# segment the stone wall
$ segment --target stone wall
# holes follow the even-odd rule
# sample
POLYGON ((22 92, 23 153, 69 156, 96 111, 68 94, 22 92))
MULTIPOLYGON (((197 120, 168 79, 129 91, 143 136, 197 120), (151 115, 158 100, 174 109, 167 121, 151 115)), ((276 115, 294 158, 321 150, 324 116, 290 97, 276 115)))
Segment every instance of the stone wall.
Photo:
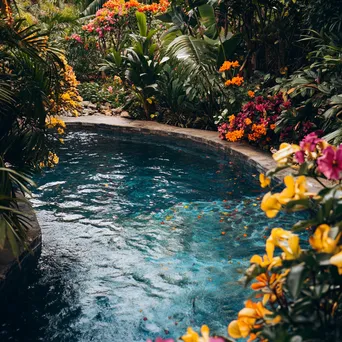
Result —
POLYGON ((30 248, 30 251, 21 249, 20 253, 19 262, 12 254, 10 246, 7 244, 4 249, 0 251, 0 303, 12 294, 14 294, 19 284, 22 285, 27 281, 33 269, 36 265, 41 252, 42 241, 41 230, 32 206, 26 202, 20 202, 19 206, 21 211, 26 213, 30 221, 31 225, 27 233, 28 239, 28 244, 30 248))

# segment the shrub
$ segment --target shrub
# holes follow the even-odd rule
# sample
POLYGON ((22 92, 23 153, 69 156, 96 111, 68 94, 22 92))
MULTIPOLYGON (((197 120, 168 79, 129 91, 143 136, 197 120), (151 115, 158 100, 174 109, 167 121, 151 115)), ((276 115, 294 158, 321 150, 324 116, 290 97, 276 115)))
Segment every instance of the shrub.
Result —
MULTIPOLYGON (((233 142, 244 139, 263 146, 268 146, 270 143, 275 144, 278 138, 274 131, 276 126, 275 124, 281 111, 290 107, 291 106, 291 102, 285 99, 282 94, 279 94, 274 96, 259 96, 255 97, 249 102, 242 106, 242 110, 236 115, 229 116, 229 122, 222 123, 218 128, 220 139, 227 140, 233 142)), ((255 92, 249 90, 249 96, 253 97, 255 92)))
POLYGON ((105 103, 109 103, 113 107, 117 107, 121 106, 124 102, 125 94, 122 88, 122 83, 121 78, 115 77, 112 82, 107 78, 103 83, 97 82, 84 82, 78 85, 78 89, 84 101, 89 101, 95 104, 100 105, 105 103))

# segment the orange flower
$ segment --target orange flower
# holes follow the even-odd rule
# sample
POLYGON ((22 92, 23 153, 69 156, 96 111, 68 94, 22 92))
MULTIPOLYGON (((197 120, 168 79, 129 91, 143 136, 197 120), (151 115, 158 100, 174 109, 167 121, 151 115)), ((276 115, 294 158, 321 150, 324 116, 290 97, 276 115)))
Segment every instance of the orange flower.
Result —
POLYGON ((248 118, 247 117, 244 121, 244 123, 247 125, 249 125, 253 122, 248 118))
POLYGON ((222 72, 230 70, 232 67, 235 68, 239 67, 240 66, 238 61, 231 62, 229 61, 225 61, 222 65, 219 70, 219 72, 222 72))
POLYGON ((226 139, 229 141, 234 142, 242 138, 244 134, 244 130, 234 130, 236 131, 228 132, 226 135, 226 139))
POLYGON ((262 124, 253 124, 252 128, 252 132, 254 133, 248 134, 248 139, 251 141, 255 141, 261 138, 262 136, 267 134, 267 132, 266 127, 262 124))
POLYGON ((270 127, 270 129, 274 130, 276 126, 275 124, 271 124, 270 127))
POLYGON ((255 92, 250 90, 247 92, 247 93, 250 98, 254 98, 255 96, 255 92))
POLYGON ((219 72, 222 72, 227 71, 231 69, 232 63, 229 61, 225 61, 221 67, 220 66, 219 72))
POLYGON ((270 277, 268 273, 263 273, 256 277, 257 283, 253 283, 251 286, 252 289, 256 291, 262 291, 264 294, 262 302, 264 306, 269 301, 272 303, 276 301, 277 297, 281 297, 283 294, 282 286, 286 279, 285 278, 289 271, 289 270, 282 275, 276 274, 272 274, 270 277))
POLYGON ((237 77, 233 77, 231 80, 227 80, 225 83, 226 86, 234 85, 241 86, 244 81, 244 78, 239 76, 235 76, 237 77))
POLYGON ((239 62, 237 60, 233 62, 232 61, 231 66, 234 68, 236 68, 240 66, 239 62))

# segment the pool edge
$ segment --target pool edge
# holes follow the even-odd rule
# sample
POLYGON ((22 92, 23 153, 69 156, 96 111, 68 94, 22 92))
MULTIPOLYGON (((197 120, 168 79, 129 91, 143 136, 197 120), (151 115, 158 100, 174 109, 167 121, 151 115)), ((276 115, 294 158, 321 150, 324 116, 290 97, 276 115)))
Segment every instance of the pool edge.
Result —
MULTIPOLYGON (((217 132, 197 129, 185 128, 176 127, 151 121, 145 121, 135 120, 118 117, 96 116, 84 116, 82 117, 62 117, 68 127, 74 127, 92 129, 98 129, 123 133, 138 133, 146 135, 151 134, 163 137, 172 137, 201 144, 220 152, 223 152, 229 156, 232 156, 254 168, 259 172, 264 173, 276 166, 271 154, 256 148, 244 142, 229 142, 219 139, 217 132)), ((320 184, 314 180, 308 180, 308 187, 310 192, 317 192, 322 188, 320 184)), ((282 182, 284 177, 287 174, 286 172, 280 172, 276 177, 277 182, 282 182)))

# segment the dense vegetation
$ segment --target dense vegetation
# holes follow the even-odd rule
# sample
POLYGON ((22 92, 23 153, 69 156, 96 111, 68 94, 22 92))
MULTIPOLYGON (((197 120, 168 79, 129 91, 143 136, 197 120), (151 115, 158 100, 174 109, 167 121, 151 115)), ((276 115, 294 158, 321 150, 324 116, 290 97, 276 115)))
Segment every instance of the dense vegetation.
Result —
MULTIPOLYGON (((243 140, 267 150, 278 150, 273 156, 278 164, 277 169, 259 177, 263 188, 270 186, 272 177, 280 171, 287 170, 292 174, 285 177, 285 189, 281 192, 268 192, 262 200, 261 207, 268 217, 275 217, 280 210, 290 212, 310 209, 312 215, 308 220, 298 222, 294 227, 274 228, 266 243, 266 256, 254 256, 245 278, 256 292, 256 300, 248 300, 235 321, 229 323, 228 332, 231 337, 263 341, 338 341, 342 340, 341 321, 342 251, 340 239, 342 228, 342 77, 342 13, 340 0, 210 0, 186 1, 174 0, 146 1, 128 0, 38 1, 24 0, 18 1, 0 0, 0 249, 11 248, 16 256, 26 244, 27 218, 20 210, 20 204, 30 192, 32 175, 45 167, 54 167, 58 162, 56 147, 63 142, 65 124, 57 115, 82 115, 81 97, 98 105, 106 103, 127 109, 132 118, 157 121, 178 126, 218 130, 218 138, 233 142, 243 140), (299 237, 289 229, 305 230, 310 234, 309 243, 305 249, 300 246, 299 237), (318 194, 308 193, 306 177, 313 178, 323 186, 318 194)), ((201 337, 190 328, 182 338, 186 342, 211 340, 208 327, 203 325, 201 337)))

